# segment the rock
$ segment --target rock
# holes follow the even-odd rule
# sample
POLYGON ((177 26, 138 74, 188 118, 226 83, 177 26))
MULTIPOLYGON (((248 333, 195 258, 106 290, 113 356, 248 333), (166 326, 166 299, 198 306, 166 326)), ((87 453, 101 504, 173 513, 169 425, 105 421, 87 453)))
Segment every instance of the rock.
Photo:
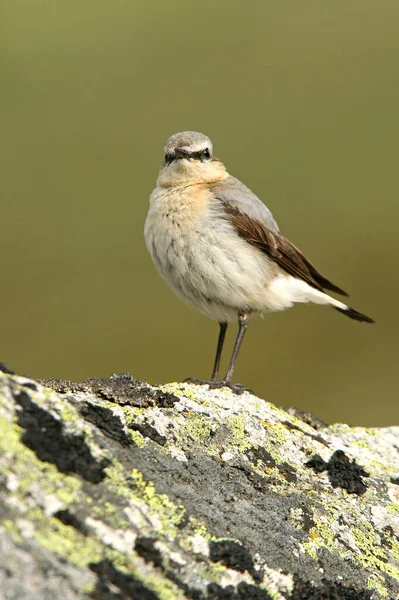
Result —
POLYGON ((229 389, 217 390, 177 383, 154 388, 125 374, 105 380, 92 378, 80 384, 55 380, 39 382, 0 371, 0 596, 8 600, 130 599, 139 600, 219 599, 230 600, 374 599, 399 598, 399 427, 375 429, 324 424, 301 411, 280 409, 248 393, 236 397, 229 389))

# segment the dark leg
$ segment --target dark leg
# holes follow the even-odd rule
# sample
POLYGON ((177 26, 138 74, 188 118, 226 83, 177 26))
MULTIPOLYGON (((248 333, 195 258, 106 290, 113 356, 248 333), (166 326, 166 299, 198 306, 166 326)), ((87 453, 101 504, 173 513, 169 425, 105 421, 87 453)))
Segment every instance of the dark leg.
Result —
POLYGON ((214 364, 211 380, 208 380, 192 377, 185 379, 185 382, 189 382, 199 384, 210 384, 213 382, 217 381, 218 373, 220 364, 221 356, 228 324, 224 322, 219 323, 220 329, 218 338, 216 354, 214 364))
POLYGON ((245 313, 240 313, 239 316, 238 323, 239 327, 238 332, 230 361, 226 375, 223 381, 230 384, 236 361, 244 336, 248 325, 249 319, 249 315, 245 313))
POLYGON ((219 323, 220 329, 218 340, 216 353, 213 370, 211 378, 212 382, 217 380, 220 363, 225 336, 228 324, 225 322, 221 322, 223 323, 219 323))
POLYGON ((221 352, 227 327, 226 323, 221 323, 214 368, 211 381, 208 381, 195 378, 189 378, 185 380, 192 383, 203 384, 208 384, 210 388, 216 389, 217 388, 228 387, 237 394, 241 394, 245 391, 252 391, 248 388, 246 388, 240 384, 235 384, 231 382, 231 380, 237 358, 249 321, 249 315, 246 313, 240 313, 238 320, 239 328, 233 351, 225 378, 222 380, 217 380, 217 377, 221 352))

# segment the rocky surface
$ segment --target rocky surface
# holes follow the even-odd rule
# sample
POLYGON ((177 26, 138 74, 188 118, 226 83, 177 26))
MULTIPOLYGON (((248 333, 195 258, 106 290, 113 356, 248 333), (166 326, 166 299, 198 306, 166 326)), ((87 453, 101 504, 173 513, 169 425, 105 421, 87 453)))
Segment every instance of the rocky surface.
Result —
POLYGON ((336 425, 328 426, 296 410, 284 411, 248 393, 237 396, 228 390, 210 391, 205 387, 177 383, 155 388, 125 375, 103 380, 92 378, 80 384, 53 380, 40 383, 5 371, 0 373, 0 596, 8 600, 132 599, 136 600, 221 599, 227 600, 374 599, 399 597, 399 428, 367 429, 336 425))

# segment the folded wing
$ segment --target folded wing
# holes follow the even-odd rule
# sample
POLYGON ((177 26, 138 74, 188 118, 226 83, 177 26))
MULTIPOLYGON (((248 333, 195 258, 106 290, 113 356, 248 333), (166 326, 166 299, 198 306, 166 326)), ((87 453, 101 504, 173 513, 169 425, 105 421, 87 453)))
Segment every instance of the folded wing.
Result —
POLYGON ((267 226, 267 224, 241 211, 237 206, 232 204, 227 200, 226 195, 217 196, 221 203, 224 211, 225 216, 235 228, 238 234, 250 244, 256 247, 279 265, 285 271, 294 277, 301 279, 316 289, 320 291, 328 290, 345 296, 349 296, 346 292, 334 284, 322 275, 310 261, 305 257, 303 253, 288 240, 277 231, 267 226))

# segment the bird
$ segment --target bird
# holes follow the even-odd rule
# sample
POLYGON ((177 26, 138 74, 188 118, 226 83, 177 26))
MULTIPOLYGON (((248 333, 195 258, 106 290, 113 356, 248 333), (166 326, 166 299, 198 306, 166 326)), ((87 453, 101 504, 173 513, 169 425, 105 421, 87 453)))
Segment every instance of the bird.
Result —
POLYGON ((219 333, 211 380, 191 377, 184 380, 196 384, 206 384, 211 388, 227 387, 239 395, 250 388, 232 381, 235 364, 251 316, 286 309, 297 303, 312 303, 326 305, 359 322, 374 323, 373 319, 331 296, 331 292, 344 296, 348 294, 321 274, 299 249, 281 234, 273 215, 263 202, 242 182, 229 174, 223 163, 214 156, 212 142, 208 136, 194 131, 182 131, 169 137, 164 145, 165 157, 154 190, 151 195, 144 230, 146 246, 159 273, 180 299, 196 308, 204 315, 219 323, 219 333), (219 368, 228 323, 238 320, 238 331, 226 375, 219 379, 219 368))

